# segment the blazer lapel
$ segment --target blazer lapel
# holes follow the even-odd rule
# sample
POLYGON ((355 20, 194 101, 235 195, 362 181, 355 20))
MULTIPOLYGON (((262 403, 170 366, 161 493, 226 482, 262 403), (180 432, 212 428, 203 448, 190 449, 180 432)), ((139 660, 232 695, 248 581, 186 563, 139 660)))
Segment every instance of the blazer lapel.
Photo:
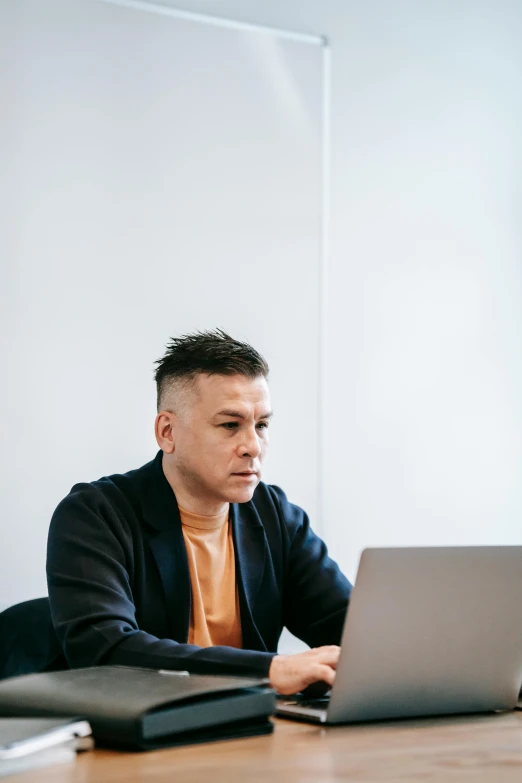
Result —
POLYGON ((191 603, 190 575, 179 510, 174 493, 163 472, 162 463, 162 452, 160 451, 152 463, 150 472, 144 479, 142 486, 143 515, 146 521, 154 530, 148 542, 158 570, 166 602, 171 638, 181 643, 186 643, 189 630, 191 603))
POLYGON ((191 597, 190 578, 187 557, 181 530, 172 529, 160 533, 149 540, 149 545, 156 562, 165 597, 169 622, 171 638, 181 643, 186 643, 188 638, 191 606, 191 597))
POLYGON ((266 645, 256 625, 254 611, 256 602, 263 579, 265 568, 267 544, 264 529, 254 508, 249 504, 231 504, 230 513, 233 531, 236 560, 236 578, 239 596, 243 639, 243 648, 250 649, 267 650, 266 645))

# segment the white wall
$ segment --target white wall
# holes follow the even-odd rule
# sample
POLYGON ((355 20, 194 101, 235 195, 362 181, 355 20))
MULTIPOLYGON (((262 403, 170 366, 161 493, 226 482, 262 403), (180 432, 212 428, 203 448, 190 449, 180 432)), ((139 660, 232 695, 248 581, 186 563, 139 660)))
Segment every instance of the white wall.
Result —
POLYGON ((332 45, 332 145, 330 251, 327 331, 328 355, 324 440, 325 536, 335 556, 353 579, 360 548, 373 544, 521 542, 522 496, 522 234, 521 212, 522 64, 522 7, 518 0, 317 0, 183 0, 182 8, 326 35, 332 45))
POLYGON ((0 0, 0 48, 6 67, 0 70, 1 114, 9 119, 0 127, 0 213, 6 224, 0 233, 3 285, 0 289, 0 311, 5 322, 0 358, 8 382, 1 385, 2 449, 0 456, 0 605, 45 594, 45 544, 52 511, 74 483, 141 466, 155 455, 153 361, 162 355, 167 337, 218 325, 255 345, 269 359, 275 414, 271 434, 280 445, 267 459, 266 480, 281 482, 292 496, 314 514, 317 492, 318 335, 321 202, 322 41, 295 40, 261 31, 231 29, 88 0, 0 0))
POLYGON ((184 0, 183 8, 327 35, 332 46, 332 123, 331 228, 327 332, 328 354, 323 466, 326 540, 350 577, 354 578, 359 551, 366 545, 522 543, 522 46, 522 4, 516 0, 329 0, 318 2, 298 0, 184 0))

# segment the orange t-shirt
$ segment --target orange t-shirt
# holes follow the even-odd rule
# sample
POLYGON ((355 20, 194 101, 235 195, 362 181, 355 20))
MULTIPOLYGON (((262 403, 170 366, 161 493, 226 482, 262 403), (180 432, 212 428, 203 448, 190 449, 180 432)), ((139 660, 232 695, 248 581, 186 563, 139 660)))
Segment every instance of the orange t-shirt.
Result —
POLYGON ((190 575, 192 596, 188 643, 203 647, 223 645, 242 648, 242 637, 239 604, 235 573, 235 560, 232 527, 228 519, 228 510, 216 516, 201 516, 179 507, 190 575))

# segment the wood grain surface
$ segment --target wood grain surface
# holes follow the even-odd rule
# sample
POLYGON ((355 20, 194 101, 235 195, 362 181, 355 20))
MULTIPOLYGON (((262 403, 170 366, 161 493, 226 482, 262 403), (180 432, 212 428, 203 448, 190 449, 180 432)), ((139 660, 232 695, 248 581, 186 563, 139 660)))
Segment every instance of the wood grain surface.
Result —
POLYGON ((280 783, 347 781, 400 781, 406 782, 473 781, 477 783, 520 783, 522 779, 522 712, 437 718, 322 728, 307 724, 276 719, 274 733, 269 736, 196 745, 144 753, 125 753, 98 749, 81 755, 74 764, 55 766, 9 778, 14 783, 124 783, 173 783, 226 782, 280 783))

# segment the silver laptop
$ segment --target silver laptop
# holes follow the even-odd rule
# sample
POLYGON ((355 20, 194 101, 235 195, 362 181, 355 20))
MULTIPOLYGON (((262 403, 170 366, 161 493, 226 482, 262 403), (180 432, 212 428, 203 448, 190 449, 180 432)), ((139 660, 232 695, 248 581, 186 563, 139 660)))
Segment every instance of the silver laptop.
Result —
POLYGON ((522 682, 522 547, 485 547, 367 549, 362 553, 345 623, 335 683, 327 698, 306 701, 298 696, 278 698, 277 713, 282 716, 328 724, 443 714, 480 712, 512 709, 517 701, 522 682))

